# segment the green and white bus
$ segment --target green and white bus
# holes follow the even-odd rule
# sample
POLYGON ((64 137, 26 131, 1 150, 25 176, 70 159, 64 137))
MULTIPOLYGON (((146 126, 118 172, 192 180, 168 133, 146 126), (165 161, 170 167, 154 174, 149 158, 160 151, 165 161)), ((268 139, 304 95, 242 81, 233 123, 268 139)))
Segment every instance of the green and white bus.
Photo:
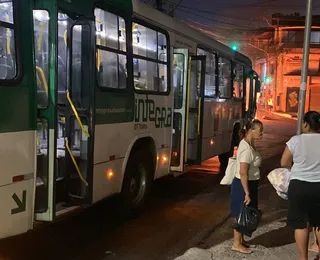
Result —
POLYGON ((185 172, 189 166, 196 165, 209 158, 217 155, 224 164, 239 141, 238 131, 243 124, 254 117, 256 96, 260 83, 249 59, 207 36, 137 1, 123 0, 0 0, 0 145, 1 172, 0 177, 0 238, 21 234, 33 228, 38 221, 48 222, 77 208, 87 206, 115 194, 121 194, 124 208, 135 209, 142 205, 154 180, 166 175, 185 172))

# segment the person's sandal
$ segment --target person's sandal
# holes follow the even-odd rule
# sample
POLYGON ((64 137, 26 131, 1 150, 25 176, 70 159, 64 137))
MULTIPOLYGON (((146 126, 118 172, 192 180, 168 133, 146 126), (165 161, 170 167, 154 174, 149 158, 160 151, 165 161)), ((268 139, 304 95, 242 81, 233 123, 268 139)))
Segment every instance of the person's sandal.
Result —
POLYGON ((250 254, 253 252, 251 250, 245 247, 246 249, 232 247, 232 251, 234 251, 238 253, 246 254, 250 254))
POLYGON ((308 249, 310 252, 319 253, 319 247, 315 244, 314 244, 308 249))
POLYGON ((246 242, 247 243, 242 244, 244 247, 249 248, 256 248, 256 245, 253 245, 246 242))

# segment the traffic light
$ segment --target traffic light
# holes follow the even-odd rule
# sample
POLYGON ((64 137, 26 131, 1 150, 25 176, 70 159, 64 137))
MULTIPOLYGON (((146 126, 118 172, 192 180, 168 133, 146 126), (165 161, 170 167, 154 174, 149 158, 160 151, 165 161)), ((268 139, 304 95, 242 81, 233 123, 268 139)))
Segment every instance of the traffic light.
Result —
POLYGON ((231 49, 234 51, 238 51, 239 49, 239 44, 235 42, 231 44, 231 49))
POLYGON ((264 81, 266 84, 270 84, 271 82, 271 78, 268 76, 267 75, 264 79, 264 81))

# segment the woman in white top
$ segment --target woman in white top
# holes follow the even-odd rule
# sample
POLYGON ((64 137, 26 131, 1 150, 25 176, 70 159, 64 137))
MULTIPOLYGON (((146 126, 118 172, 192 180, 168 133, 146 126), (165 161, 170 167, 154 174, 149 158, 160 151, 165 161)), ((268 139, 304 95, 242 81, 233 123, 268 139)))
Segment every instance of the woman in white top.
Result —
MULTIPOLYGON (((252 120, 246 126, 246 133, 244 139, 240 142, 237 153, 237 161, 239 164, 238 171, 232 183, 231 190, 231 216, 237 219, 239 216, 242 205, 245 204, 258 209, 258 186, 260 175, 261 156, 255 147, 255 141, 261 139, 263 134, 263 124, 258 120, 252 120)), ((248 254, 252 253, 248 244, 243 240, 243 235, 234 229, 234 240, 232 250, 242 253, 248 254)))
POLYGON ((281 166, 285 168, 291 169, 291 179, 288 191, 289 208, 287 222, 295 231, 295 238, 297 246, 299 252, 300 260, 308 260, 308 250, 309 234, 308 229, 309 225, 313 226, 316 230, 315 232, 319 241, 320 235, 319 229, 320 227, 320 134, 318 133, 320 129, 320 114, 315 111, 309 111, 304 115, 304 119, 302 125, 302 130, 303 134, 294 136, 288 141, 281 160, 281 166))

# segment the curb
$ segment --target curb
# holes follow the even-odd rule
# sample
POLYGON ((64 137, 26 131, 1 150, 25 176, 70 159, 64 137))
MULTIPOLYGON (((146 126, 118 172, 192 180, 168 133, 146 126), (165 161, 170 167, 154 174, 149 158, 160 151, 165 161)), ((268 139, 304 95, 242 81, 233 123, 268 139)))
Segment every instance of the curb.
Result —
POLYGON ((271 114, 283 117, 297 121, 298 119, 297 117, 293 117, 292 115, 284 113, 276 112, 271 112, 273 111, 269 112, 268 110, 263 109, 259 109, 259 110, 267 113, 271 113, 271 114))
POLYGON ((292 116, 293 115, 288 114, 275 112, 271 112, 272 114, 280 116, 287 118, 292 119, 297 121, 298 119, 297 118, 292 116))

